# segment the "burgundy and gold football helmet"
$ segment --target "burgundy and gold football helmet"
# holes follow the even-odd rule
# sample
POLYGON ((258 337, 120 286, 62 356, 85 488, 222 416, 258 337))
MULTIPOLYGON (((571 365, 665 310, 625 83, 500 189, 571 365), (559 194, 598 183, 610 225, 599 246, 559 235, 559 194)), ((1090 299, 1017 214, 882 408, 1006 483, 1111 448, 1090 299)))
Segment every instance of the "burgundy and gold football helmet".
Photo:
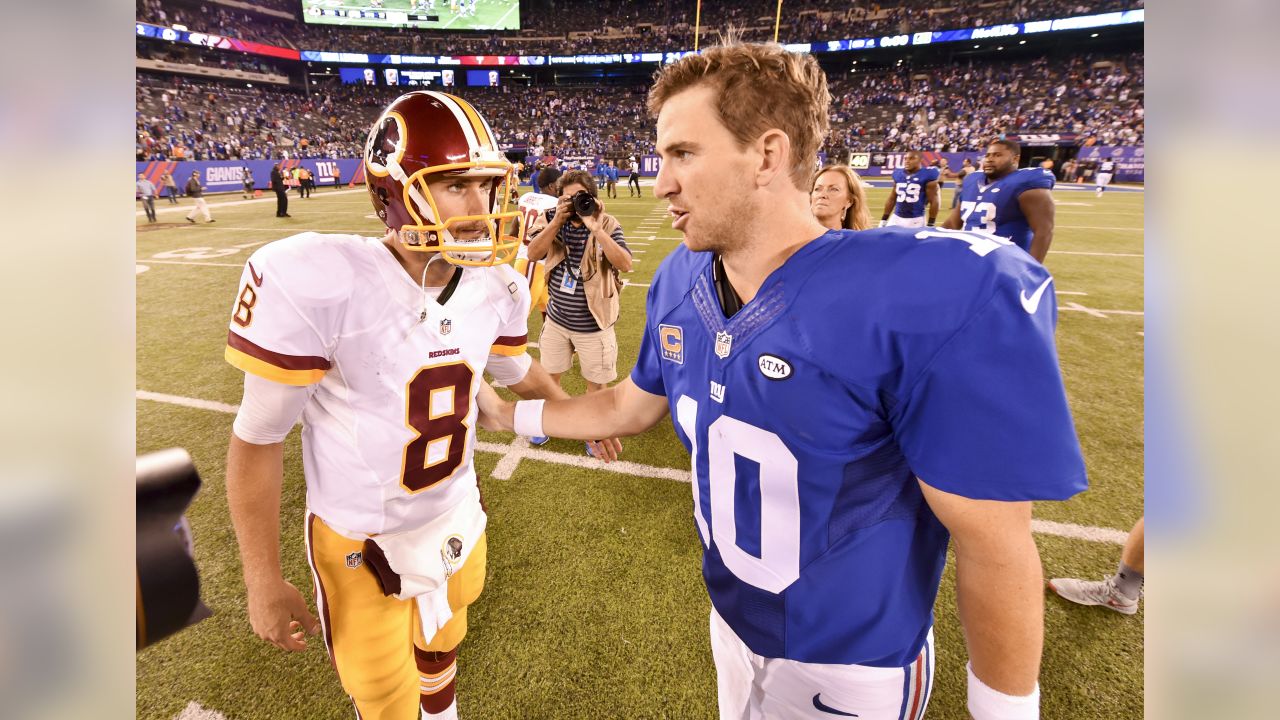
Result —
POLYGON ((419 91, 402 95, 386 107, 370 130, 363 158, 367 187, 376 213, 388 228, 400 231, 401 244, 410 251, 439 252, 445 260, 455 265, 488 266, 512 262, 523 240, 524 228, 520 211, 508 207, 511 188, 515 187, 514 167, 500 150, 490 125, 469 102, 455 96, 439 92, 419 91), (442 218, 427 183, 438 174, 463 177, 492 177, 497 179, 490 192, 489 213, 442 218), (457 239, 449 229, 461 223, 471 224, 482 221, 488 232, 474 240, 457 239), (515 235, 505 231, 509 224, 515 235))

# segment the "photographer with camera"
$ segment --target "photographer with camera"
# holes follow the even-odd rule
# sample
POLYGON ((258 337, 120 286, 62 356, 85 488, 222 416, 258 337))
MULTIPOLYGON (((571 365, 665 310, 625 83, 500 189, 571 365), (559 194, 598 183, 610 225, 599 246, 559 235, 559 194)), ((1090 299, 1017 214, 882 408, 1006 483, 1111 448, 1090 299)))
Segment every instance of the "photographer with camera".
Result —
POLYGON ((620 292, 623 286, 619 273, 632 270, 632 257, 624 239, 624 233, 617 219, 605 212, 594 180, 586 170, 569 170, 561 176, 554 187, 560 202, 547 213, 548 225, 529 241, 528 256, 531 262, 545 258, 547 285, 551 293, 540 341, 541 363, 557 382, 571 366, 573 352, 577 352, 588 393, 602 390, 617 377, 617 345, 614 328, 620 309, 620 292))

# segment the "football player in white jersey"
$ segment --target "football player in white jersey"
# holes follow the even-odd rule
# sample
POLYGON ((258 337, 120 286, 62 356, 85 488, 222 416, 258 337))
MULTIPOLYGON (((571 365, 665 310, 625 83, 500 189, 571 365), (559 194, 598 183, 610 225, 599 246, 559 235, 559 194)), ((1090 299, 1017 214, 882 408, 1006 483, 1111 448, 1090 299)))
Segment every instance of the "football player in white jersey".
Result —
POLYGON ((1096 197, 1102 197, 1106 187, 1111 183, 1115 168, 1115 163, 1109 155, 1103 159, 1099 165, 1096 177, 1096 197))
POLYGON ((358 717, 366 719, 455 718, 456 648, 466 632, 466 610, 485 583, 485 515, 472 462, 476 422, 475 394, 486 371, 521 397, 568 397, 525 352, 530 298, 526 281, 510 265, 525 231, 517 224, 514 236, 501 230, 520 213, 506 209, 514 173, 486 122, 467 101, 437 92, 413 92, 397 98, 381 114, 369 135, 363 159, 372 203, 388 230, 383 238, 305 233, 268 244, 254 253, 245 266, 229 329, 226 359, 245 373, 244 393, 228 452, 227 494, 244 568, 250 621, 257 636, 287 651, 305 649, 304 631, 321 634, 358 717), (299 417, 303 423, 303 464, 307 490, 306 545, 316 593, 318 622, 303 597, 282 575, 278 535, 284 439, 299 417))

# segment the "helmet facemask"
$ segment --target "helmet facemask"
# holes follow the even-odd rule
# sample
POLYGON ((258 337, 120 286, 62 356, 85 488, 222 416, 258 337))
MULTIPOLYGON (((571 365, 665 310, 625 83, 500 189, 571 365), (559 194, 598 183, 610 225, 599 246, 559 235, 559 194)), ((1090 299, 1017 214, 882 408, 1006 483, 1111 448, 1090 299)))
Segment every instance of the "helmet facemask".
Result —
POLYGON ((386 166, 390 173, 403 186, 403 204, 415 222, 399 227, 399 235, 402 245, 408 250, 420 252, 439 252, 448 263, 465 266, 490 266, 510 263, 514 260, 524 237, 524 225, 520 211, 510 208, 510 191, 514 181, 514 170, 505 157, 491 158, 425 168, 408 177, 394 159, 389 160, 386 166), (427 181, 442 175, 452 177, 491 177, 498 180, 490 190, 489 213, 443 218, 427 181), (459 238, 456 233, 458 226, 480 223, 484 229, 479 237, 472 239, 459 238))
POLYGON ((511 207, 510 194, 516 183, 513 166, 492 141, 492 131, 465 101, 442 93, 416 92, 400 97, 383 114, 372 129, 365 149, 365 168, 369 175, 368 186, 377 215, 397 234, 403 249, 416 252, 437 252, 452 265, 489 266, 513 262, 526 234, 520 211, 511 207), (493 178, 485 211, 476 215, 445 217, 427 182, 443 178, 493 178), (440 144, 422 140, 424 133, 419 131, 412 140, 409 136, 409 118, 421 128, 435 122, 434 136, 440 144), (468 239, 459 236, 474 233, 477 227, 482 228, 478 238, 468 239), (450 126, 456 130, 450 138, 450 126))

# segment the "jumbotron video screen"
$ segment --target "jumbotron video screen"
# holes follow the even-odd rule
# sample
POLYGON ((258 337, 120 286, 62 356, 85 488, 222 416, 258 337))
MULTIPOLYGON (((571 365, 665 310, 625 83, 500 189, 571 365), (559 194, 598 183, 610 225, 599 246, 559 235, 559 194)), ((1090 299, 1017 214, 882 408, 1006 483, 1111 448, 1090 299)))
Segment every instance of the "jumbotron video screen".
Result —
POLYGON ((520 17, 519 0, 302 0, 304 21, 308 23, 376 27, 405 27, 448 30, 520 30, 520 17))

